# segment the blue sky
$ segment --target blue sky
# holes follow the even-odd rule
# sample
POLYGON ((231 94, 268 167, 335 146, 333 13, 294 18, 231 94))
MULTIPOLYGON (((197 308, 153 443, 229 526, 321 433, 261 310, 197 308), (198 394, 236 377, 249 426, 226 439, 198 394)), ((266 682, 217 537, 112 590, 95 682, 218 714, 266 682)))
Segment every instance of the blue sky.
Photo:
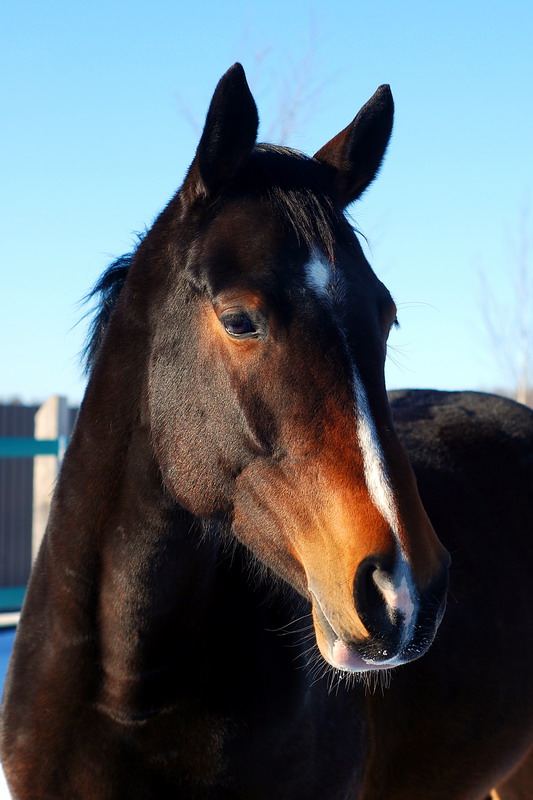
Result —
POLYGON ((85 4, 51 0, 46 3, 21 0, 3 7, 0 28, 0 72, 2 81, 0 259, 2 273, 0 397, 33 401, 57 392, 79 402, 84 384, 78 359, 86 328, 79 302, 111 259, 131 249, 133 234, 148 225, 178 187, 191 160, 210 97, 220 75, 237 59, 245 65, 259 107, 263 139, 275 131, 284 97, 302 81, 305 99, 287 137, 287 143, 311 154, 347 124, 380 83, 391 83, 397 114, 393 139, 379 179, 349 211, 369 240, 368 258, 399 304, 400 329, 394 332, 387 373, 389 387, 494 388, 511 380, 494 358, 484 329, 478 273, 482 267, 494 290, 493 312, 505 326, 515 312, 511 299, 512 245, 528 195, 533 213, 533 4, 529 2, 372 2, 275 2, 254 5, 236 1, 187 4, 168 0, 96 1, 85 4))

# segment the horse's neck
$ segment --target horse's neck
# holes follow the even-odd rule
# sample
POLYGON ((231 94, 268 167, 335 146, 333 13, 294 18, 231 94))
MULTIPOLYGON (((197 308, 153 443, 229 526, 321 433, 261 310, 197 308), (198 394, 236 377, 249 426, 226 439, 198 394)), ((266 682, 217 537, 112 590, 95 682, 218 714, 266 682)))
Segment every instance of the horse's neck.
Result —
POLYGON ((111 708, 145 708, 147 712, 157 705, 157 687, 164 685, 164 673, 183 668, 184 649, 190 649, 201 662, 207 631, 212 627, 217 559, 216 544, 202 536, 200 523, 180 508, 166 492, 153 457, 147 428, 124 425, 125 431, 110 425, 104 433, 90 421, 97 416, 84 408, 62 470, 35 580, 46 574, 41 591, 62 635, 70 639, 93 638, 103 672, 100 692, 104 703, 111 708))

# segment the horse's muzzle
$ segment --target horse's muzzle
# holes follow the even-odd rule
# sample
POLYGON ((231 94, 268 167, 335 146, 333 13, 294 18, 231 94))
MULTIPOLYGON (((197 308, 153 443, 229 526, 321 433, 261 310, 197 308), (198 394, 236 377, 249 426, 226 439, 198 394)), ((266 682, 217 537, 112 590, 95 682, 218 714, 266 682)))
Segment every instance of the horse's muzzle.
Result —
POLYGON ((393 563, 392 559, 367 558, 359 565, 354 583, 354 601, 357 614, 368 632, 368 636, 363 639, 353 639, 346 630, 336 630, 329 620, 327 610, 318 602, 314 603, 315 618, 323 638, 321 649, 327 660, 339 669, 356 672, 391 668, 419 658, 427 651, 434 639, 445 610, 448 581, 449 557, 446 553, 441 570, 428 586, 421 591, 415 587, 410 571, 405 563, 393 563))

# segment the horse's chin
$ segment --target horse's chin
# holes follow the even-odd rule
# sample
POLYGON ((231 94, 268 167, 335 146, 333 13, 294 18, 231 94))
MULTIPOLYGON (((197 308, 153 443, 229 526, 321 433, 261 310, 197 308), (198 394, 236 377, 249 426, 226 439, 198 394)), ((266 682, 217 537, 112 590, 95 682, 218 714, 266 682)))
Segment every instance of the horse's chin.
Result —
POLYGON ((316 615, 314 614, 317 645, 324 660, 334 668, 344 672, 360 673, 390 668, 396 664, 381 662, 373 662, 363 656, 353 644, 339 638, 326 620, 317 623, 316 615))
POLYGON ((351 672, 365 672, 373 670, 385 669, 389 668, 380 664, 372 664, 368 662, 359 655, 345 642, 340 639, 336 638, 329 649, 330 651, 327 660, 333 667, 342 671, 351 672))

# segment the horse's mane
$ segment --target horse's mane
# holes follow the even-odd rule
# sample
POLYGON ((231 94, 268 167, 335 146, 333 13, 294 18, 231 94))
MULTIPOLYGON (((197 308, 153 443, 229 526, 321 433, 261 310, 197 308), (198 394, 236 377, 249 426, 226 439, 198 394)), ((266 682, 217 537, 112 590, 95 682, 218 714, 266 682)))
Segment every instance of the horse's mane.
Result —
POLYGON ((90 324, 85 345, 82 352, 82 360, 86 373, 90 372, 103 339, 109 320, 127 276, 135 251, 116 259, 104 272, 91 290, 84 298, 84 302, 89 302, 98 296, 98 301, 93 318, 90 324))
MULTIPOLYGON (((334 240, 352 233, 352 228, 340 210, 335 207, 325 187, 323 167, 316 161, 291 148, 266 144, 257 144, 250 159, 237 178, 233 189, 226 195, 227 199, 242 194, 266 199, 278 218, 291 229, 299 241, 311 248, 317 245, 332 262, 334 240)), ((90 325, 85 346, 82 352, 82 358, 86 372, 90 372, 102 342, 110 318, 136 252, 137 247, 132 252, 116 259, 105 271, 84 300, 89 301, 98 298, 94 317, 90 325)), ((138 248, 144 236, 139 234, 138 248)))

